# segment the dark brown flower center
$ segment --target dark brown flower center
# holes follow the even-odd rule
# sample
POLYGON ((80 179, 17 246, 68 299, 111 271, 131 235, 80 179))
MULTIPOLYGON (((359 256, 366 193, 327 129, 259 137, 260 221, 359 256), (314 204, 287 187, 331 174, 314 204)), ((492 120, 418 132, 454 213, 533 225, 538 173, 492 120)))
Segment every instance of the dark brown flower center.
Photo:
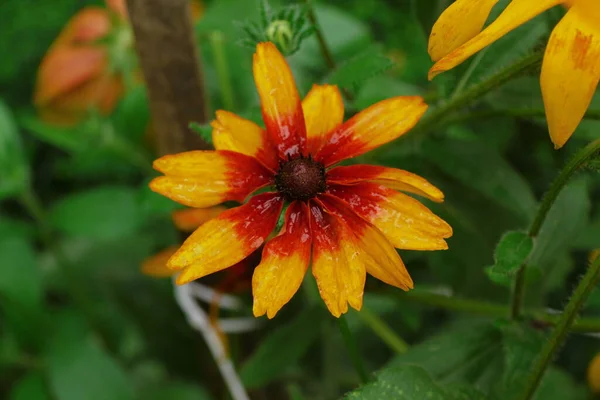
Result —
POLYGON ((289 200, 308 200, 320 193, 326 191, 325 169, 322 163, 314 161, 310 156, 307 158, 301 157, 281 162, 275 180, 278 191, 284 195, 289 200))

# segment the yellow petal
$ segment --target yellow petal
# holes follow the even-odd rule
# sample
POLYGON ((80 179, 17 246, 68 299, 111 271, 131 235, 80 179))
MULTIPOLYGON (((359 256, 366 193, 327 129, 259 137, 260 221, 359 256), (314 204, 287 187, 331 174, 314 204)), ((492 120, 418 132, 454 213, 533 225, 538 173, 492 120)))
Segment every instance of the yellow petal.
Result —
POLYGON ((426 207, 414 198, 379 185, 371 183, 361 183, 354 185, 347 186, 337 185, 331 185, 328 192, 346 202, 354 212, 376 226, 396 248, 411 250, 440 250, 449 248, 444 239, 452 236, 452 228, 443 220, 435 215, 426 207))
POLYGON ((170 257, 178 250, 178 246, 172 246, 144 260, 142 265, 141 270, 144 274, 152 277, 159 278, 169 277, 175 274, 175 271, 167 267, 167 262, 170 257))
POLYGON ((216 119, 210 124, 213 128, 212 136, 214 145, 216 150, 229 150, 233 151, 257 158, 261 162, 272 170, 276 170, 278 166, 278 159, 275 147, 271 143, 265 131, 255 123, 249 120, 240 117, 233 113, 219 109, 216 113, 216 119))
POLYGON ((428 51, 430 56, 433 61, 437 61, 451 52, 477 35, 483 27, 493 7, 499 0, 457 0, 448 7, 440 16, 433 26, 429 39, 428 51))
POLYGON ((320 149, 327 134, 343 122, 344 112, 344 103, 340 92, 337 86, 333 85, 314 85, 302 102, 302 106, 306 125, 309 154, 315 154, 320 149))
POLYGON ((261 263, 255 269, 252 280, 253 296, 254 300, 253 307, 253 312, 256 317, 267 314, 268 318, 273 318, 276 314, 293 296, 300 286, 309 264, 311 252, 311 240, 308 209, 304 203, 296 201, 289 206, 286 215, 285 227, 277 237, 268 242, 263 251, 261 263))
POLYGON ((256 85, 261 102, 263 117, 268 134, 275 145, 281 159, 286 159, 288 155, 304 154, 306 149, 306 131, 301 102, 291 70, 285 59, 273 43, 269 42, 258 43, 253 59, 253 72, 256 85))
POLYGON ((421 96, 400 96, 381 101, 362 111, 328 134, 325 143, 315 158, 328 166, 332 165, 342 160, 360 155, 391 141, 406 133, 417 123, 428 107, 421 96))
POLYGON ((378 279, 386 283, 404 290, 408 290, 413 288, 413 282, 403 262, 395 249, 385 236, 375 227, 362 218, 350 209, 346 203, 335 197, 330 195, 324 195, 319 198, 329 212, 341 219, 353 234, 357 241, 360 248, 360 255, 366 267, 366 272, 378 279))
POLYGON ((562 2, 564 0, 512 0, 499 17, 479 34, 442 58, 430 69, 428 76, 430 80, 440 73, 451 69, 460 64, 473 55, 497 40, 509 32, 533 18, 548 9, 562 2))
POLYGON ((206 208, 201 209, 191 208, 177 210, 172 213, 172 220, 177 229, 186 232, 191 232, 193 231, 206 222, 216 217, 226 210, 228 209, 219 205, 214 207, 206 208))
POLYGON ((178 251, 169 260, 167 264, 168 268, 176 270, 183 270, 177 279, 177 284, 183 284, 229 267, 244 259, 263 244, 269 234, 273 231, 281 211, 283 200, 277 193, 265 193, 252 197, 245 205, 225 211, 218 217, 202 225, 186 240, 178 251))
POLYGON ((596 10, 599 19, 595 25, 588 23, 587 17, 595 10, 579 6, 576 2, 554 29, 547 46, 541 72, 541 84, 548 125, 551 138, 556 148, 562 147, 577 128, 590 104, 600 80, 600 11, 596 10))
POLYGON ((229 151, 191 151, 178 154, 165 156, 155 160, 153 167, 159 171, 163 172, 166 176, 156 178, 149 184, 152 190, 190 207, 202 208, 209 207, 231 200, 241 202, 250 194, 258 189, 272 183, 273 173, 259 163, 256 159, 242 154, 229 151))
POLYGON ((591 361, 588 367, 587 374, 588 385, 593 393, 600 393, 600 353, 597 353, 591 361))
POLYGON ((348 304, 359 311, 362 306, 362 301, 366 276, 365 260, 354 236, 347 226, 336 216, 324 212, 322 208, 315 203, 311 203, 311 228, 313 243, 312 266, 312 272, 317 282, 320 294, 331 314, 336 317, 347 312, 348 304))
POLYGON ((336 167, 327 172, 327 178, 328 182, 346 185, 367 181, 377 183, 393 189, 415 194, 426 197, 435 202, 443 202, 444 198, 443 192, 423 178, 417 175, 407 171, 398 169, 372 165, 366 165, 356 164, 358 165, 336 167))

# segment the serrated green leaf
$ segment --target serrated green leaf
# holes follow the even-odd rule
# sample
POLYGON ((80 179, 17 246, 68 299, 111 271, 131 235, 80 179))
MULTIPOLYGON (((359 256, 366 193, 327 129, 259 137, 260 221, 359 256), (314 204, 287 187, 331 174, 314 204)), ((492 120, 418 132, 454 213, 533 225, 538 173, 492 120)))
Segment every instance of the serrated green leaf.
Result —
POLYGON ((242 367, 240 375, 245 386, 252 388, 260 387, 269 383, 281 375, 287 367, 294 365, 319 336, 320 332, 318 326, 323 318, 323 314, 318 310, 311 308, 304 311, 290 322, 275 331, 264 339, 258 348, 242 367))
POLYGON ((516 231, 512 231, 504 234, 496 247, 494 256, 495 264, 485 271, 492 280, 498 283, 503 282, 498 279, 504 278, 509 285, 512 276, 516 271, 525 261, 530 254, 533 248, 533 239, 524 232, 516 231))
POLYGON ((444 392, 432 379, 423 368, 415 366, 405 366, 401 367, 387 368, 376 374, 376 378, 374 382, 367 384, 352 392, 343 397, 345 399, 378 400, 384 399, 407 400, 423 399, 434 400, 448 400, 444 392))
POLYGON ((101 186, 88 191, 71 194, 63 198, 51 206, 49 216, 50 221, 55 228, 67 235, 87 237, 102 240, 114 239, 133 234, 138 228, 142 222, 140 209, 137 199, 137 195, 134 189, 123 186, 101 186))
POLYGON ((357 89, 367 80, 384 72, 393 66, 392 61, 382 54, 380 50, 376 48, 371 48, 340 65, 331 75, 328 80, 331 83, 347 89, 357 89))

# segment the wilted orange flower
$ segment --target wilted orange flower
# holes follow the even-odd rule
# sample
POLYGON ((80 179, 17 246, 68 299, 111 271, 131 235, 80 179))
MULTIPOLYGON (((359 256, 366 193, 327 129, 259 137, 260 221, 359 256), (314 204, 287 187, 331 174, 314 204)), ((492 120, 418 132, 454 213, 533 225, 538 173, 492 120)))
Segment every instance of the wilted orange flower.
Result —
POLYGON ((263 245, 275 227, 285 203, 289 203, 282 229, 276 237, 266 243, 261 260, 253 275, 254 315, 272 318, 299 288, 310 262, 322 297, 330 311, 336 317, 347 311, 349 305, 356 309, 361 309, 366 273, 404 290, 412 289, 413 283, 396 249, 435 250, 448 248, 444 239, 452 235, 452 228, 415 199, 396 190, 424 196, 439 202, 444 200, 442 192, 422 178, 406 171, 378 166, 360 165, 333 167, 338 162, 367 152, 404 134, 416 124, 427 108, 421 97, 396 97, 377 103, 343 123, 344 105, 337 86, 315 85, 301 102, 290 68, 273 43, 260 43, 254 56, 253 68, 266 129, 227 111, 218 111, 216 120, 212 122, 215 151, 192 151, 163 157, 155 161, 154 167, 166 175, 152 181, 150 185, 153 190, 183 204, 193 207, 210 207, 226 201, 242 201, 259 189, 268 188, 272 190, 253 196, 243 205, 224 212, 195 231, 169 260, 167 267, 181 272, 176 283, 182 284, 229 267, 241 260, 263 245))
POLYGON ((122 6, 109 9, 98 7, 87 7, 78 12, 69 22, 51 46, 39 67, 34 96, 34 102, 42 118, 48 122, 60 125, 72 125, 78 122, 90 108, 95 107, 105 115, 112 111, 123 92, 122 77, 111 69, 107 45, 98 43, 112 31, 114 19, 124 21, 123 4, 122 6))
POLYGON ((499 0, 457 0, 444 11, 434 26, 429 41, 429 54, 436 63, 429 72, 430 79, 442 72, 455 67, 474 54, 524 23, 550 8, 559 4, 563 4, 570 8, 552 32, 545 53, 541 74, 541 85, 550 135, 556 148, 562 147, 577 128, 590 104, 600 79, 600 0, 513 0, 496 20, 482 31, 483 26, 492 8, 499 0))

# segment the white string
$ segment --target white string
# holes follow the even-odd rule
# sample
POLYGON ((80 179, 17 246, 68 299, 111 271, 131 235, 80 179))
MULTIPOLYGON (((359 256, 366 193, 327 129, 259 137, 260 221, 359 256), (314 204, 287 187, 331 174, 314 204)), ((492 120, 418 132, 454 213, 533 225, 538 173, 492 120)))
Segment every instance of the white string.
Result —
POLYGON ((194 289, 194 283, 179 286, 173 282, 176 301, 184 313, 189 324, 195 329, 201 333, 210 350, 227 386, 233 400, 250 400, 241 381, 230 359, 227 355, 218 333, 210 323, 208 315, 196 302, 193 295, 194 289))
POLYGON ((224 293, 217 292, 210 287, 201 283, 195 282, 189 283, 191 295, 207 303, 211 303, 217 298, 217 305, 221 308, 231 310, 240 310, 243 306, 242 302, 234 296, 224 293))

